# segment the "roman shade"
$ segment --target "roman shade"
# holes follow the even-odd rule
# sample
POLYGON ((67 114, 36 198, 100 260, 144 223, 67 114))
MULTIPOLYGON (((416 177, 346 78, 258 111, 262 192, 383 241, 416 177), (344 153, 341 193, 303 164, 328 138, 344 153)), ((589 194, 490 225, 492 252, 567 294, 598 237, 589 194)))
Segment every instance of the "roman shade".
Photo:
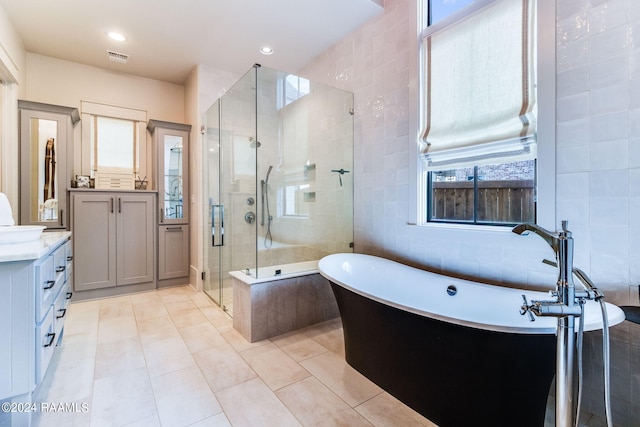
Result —
POLYGON ((428 170, 438 170, 482 164, 532 159, 536 156, 535 132, 536 126, 535 53, 535 0, 496 0, 452 24, 427 28, 423 33, 424 53, 424 130, 422 134, 423 147, 421 151, 428 170))

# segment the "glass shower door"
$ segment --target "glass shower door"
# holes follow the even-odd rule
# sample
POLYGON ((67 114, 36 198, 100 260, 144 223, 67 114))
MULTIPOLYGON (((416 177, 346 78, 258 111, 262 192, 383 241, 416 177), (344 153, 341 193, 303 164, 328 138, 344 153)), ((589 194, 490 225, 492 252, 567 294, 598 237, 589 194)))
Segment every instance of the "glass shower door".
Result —
POLYGON ((218 100, 207 112, 203 119, 204 132, 203 139, 203 189, 204 199, 202 205, 204 210, 203 216, 206 220, 203 230, 204 254, 204 282, 203 289, 217 304, 223 307, 222 293, 221 270, 223 256, 222 252, 224 245, 224 204, 221 198, 220 190, 219 167, 221 160, 221 153, 219 123, 220 101, 218 100))
POLYGON ((233 317, 233 281, 228 272, 255 268, 256 262, 257 209, 256 198, 256 157, 259 144, 256 135, 256 106, 255 69, 252 69, 210 108, 203 119, 205 130, 203 146, 204 206, 203 217, 208 219, 204 230, 204 270, 205 274, 204 291, 233 317))

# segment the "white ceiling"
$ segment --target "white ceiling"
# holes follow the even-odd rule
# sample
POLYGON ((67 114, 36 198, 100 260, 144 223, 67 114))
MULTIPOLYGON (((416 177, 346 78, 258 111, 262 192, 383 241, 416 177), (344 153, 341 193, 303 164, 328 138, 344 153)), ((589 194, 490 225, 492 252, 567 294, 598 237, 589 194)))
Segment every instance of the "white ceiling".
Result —
POLYGON ((296 72, 319 54, 349 33, 381 12, 383 0, 100 0, 0 0, 2 6, 29 52, 174 83, 182 84, 195 65, 199 64, 240 74, 245 72, 255 63, 287 72, 296 72), (107 49, 130 55, 128 65, 107 61, 107 49), (127 37, 127 41, 119 43, 108 39, 105 34, 110 31, 119 31, 127 37), (272 55, 266 56, 259 53, 259 47, 270 45, 275 50, 272 55))

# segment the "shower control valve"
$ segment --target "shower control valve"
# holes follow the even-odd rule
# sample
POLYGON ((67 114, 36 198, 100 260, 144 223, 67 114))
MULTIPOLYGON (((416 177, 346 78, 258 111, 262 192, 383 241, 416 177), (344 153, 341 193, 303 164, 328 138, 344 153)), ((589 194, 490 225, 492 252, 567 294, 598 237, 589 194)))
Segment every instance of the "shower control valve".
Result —
POLYGON ((245 221, 249 224, 253 224, 255 222, 256 218, 256 217, 255 213, 251 212, 247 212, 244 217, 245 221))

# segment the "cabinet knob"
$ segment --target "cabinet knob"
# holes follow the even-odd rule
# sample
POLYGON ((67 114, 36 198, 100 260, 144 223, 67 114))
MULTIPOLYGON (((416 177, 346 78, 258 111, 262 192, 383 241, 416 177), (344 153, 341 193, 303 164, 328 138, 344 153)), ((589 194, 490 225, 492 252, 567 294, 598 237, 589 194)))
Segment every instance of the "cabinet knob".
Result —
POLYGON ((72 298, 73 293, 71 292, 67 292, 67 296, 66 299, 68 300, 72 298))
POLYGON ((60 319, 64 317, 66 314, 67 309, 65 308, 61 309, 57 310, 63 314, 56 316, 56 319, 60 319))
POLYGON ((53 280, 48 280, 50 281, 45 281, 45 285, 48 285, 44 287, 43 286, 43 290, 47 290, 53 288, 54 284, 55 286, 55 281, 53 280))
POLYGON ((56 270, 56 273, 64 272, 66 268, 66 266, 57 266, 55 272, 56 270))

